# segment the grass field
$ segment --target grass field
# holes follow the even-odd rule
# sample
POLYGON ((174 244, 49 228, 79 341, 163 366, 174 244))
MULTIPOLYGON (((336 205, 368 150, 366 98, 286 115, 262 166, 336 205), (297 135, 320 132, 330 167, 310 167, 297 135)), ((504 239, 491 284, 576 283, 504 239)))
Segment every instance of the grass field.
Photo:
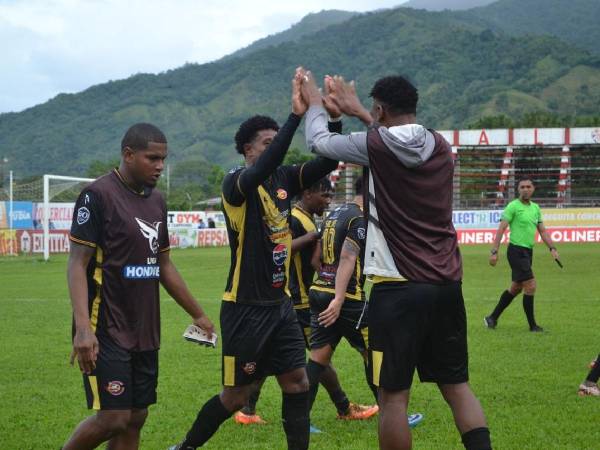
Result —
MULTIPOLYGON (((496 449, 600 449, 600 398, 578 398, 577 387, 587 372, 587 363, 600 352, 599 320, 600 316, 600 247, 596 244, 565 244, 558 246, 565 268, 560 270, 543 247, 536 248, 534 267, 538 281, 536 308, 538 322, 548 331, 542 334, 529 333, 519 298, 505 313, 496 330, 484 329, 482 318, 490 311, 509 281, 509 270, 503 252, 499 267, 491 268, 487 263, 488 246, 462 247, 465 265, 464 289, 469 325, 471 383, 485 410, 496 449)), ((69 366, 71 316, 65 278, 65 256, 56 256, 47 264, 33 258, 0 258, 0 450, 58 449, 78 422, 87 415, 79 370, 69 366)), ((190 320, 163 291, 161 367, 158 404, 152 407, 142 438, 141 449, 163 449, 181 439, 203 402, 220 390, 220 350, 202 348, 183 341, 181 334, 190 320)), ((228 249, 173 250, 172 256, 182 274, 213 320, 218 323, 219 301, 228 267, 228 249)), ((215 449, 283 449, 285 440, 280 423, 280 392, 275 381, 268 379, 258 406, 260 412, 269 423, 264 427, 244 428, 229 420, 206 446, 215 449)), ((410 410, 425 413, 425 421, 414 432, 414 449, 462 449, 449 411, 435 387, 415 380, 410 410)), ((326 393, 320 389, 311 421, 325 432, 311 437, 311 449, 377 449, 376 421, 353 423, 338 421, 326 393)), ((357 354, 344 342, 339 348, 334 360, 343 386, 353 401, 371 403, 370 393, 364 383, 362 365, 357 354)))

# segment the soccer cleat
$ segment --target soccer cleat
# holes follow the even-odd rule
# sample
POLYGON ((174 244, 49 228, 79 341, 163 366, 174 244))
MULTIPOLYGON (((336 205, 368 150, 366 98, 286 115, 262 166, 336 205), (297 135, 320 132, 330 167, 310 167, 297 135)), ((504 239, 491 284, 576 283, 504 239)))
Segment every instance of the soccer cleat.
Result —
POLYGON ((581 396, 596 396, 596 397, 600 396, 600 389, 596 383, 591 383, 589 384, 583 383, 579 385, 578 395, 581 396))
POLYGON ((497 320, 495 319, 491 316, 488 316, 484 317, 484 323, 487 328, 491 329, 495 329, 497 325, 497 320))
POLYGON ((365 420, 370 418, 375 415, 379 411, 379 407, 376 405, 362 405, 356 404, 351 402, 346 414, 338 414, 337 418, 343 420, 365 420))
POLYGON ((239 410, 234 416, 235 423, 246 425, 252 425, 254 424, 259 425, 263 425, 268 423, 262 419, 258 414, 245 414, 239 410))
POLYGON ((408 416, 408 423, 410 428, 413 428, 423 421, 424 416, 420 413, 416 413, 408 416))
POLYGON ((309 432, 313 434, 316 434, 321 433, 323 432, 312 424, 310 424, 309 432))
POLYGON ((533 332, 544 332, 544 329, 541 327, 537 325, 533 325, 535 326, 530 327, 530 331, 533 332))

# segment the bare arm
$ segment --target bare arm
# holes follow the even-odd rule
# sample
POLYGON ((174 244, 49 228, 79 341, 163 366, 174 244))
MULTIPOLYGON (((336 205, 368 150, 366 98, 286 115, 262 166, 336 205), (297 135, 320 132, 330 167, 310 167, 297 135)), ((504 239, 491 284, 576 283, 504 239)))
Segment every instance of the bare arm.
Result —
POLYGON ((169 251, 166 251, 159 254, 160 275, 160 281, 167 291, 184 310, 192 317, 194 324, 200 327, 210 335, 214 332, 214 326, 190 291, 170 258, 169 251))
POLYGON ((299 237, 292 240, 292 244, 291 248, 292 254, 294 254, 310 245, 312 245, 318 240, 319 236, 319 232, 307 232, 307 233, 299 237))
POLYGON ((95 364, 99 348, 97 339, 91 325, 88 303, 88 294, 87 267, 96 250, 92 247, 71 242, 71 246, 68 263, 67 272, 67 280, 75 324, 75 335, 73 339, 73 351, 71 355, 71 365, 76 356, 80 369, 84 373, 89 374, 95 368, 95 364))
POLYGON ((315 271, 320 271, 321 261, 322 242, 320 239, 316 241, 311 259, 311 265, 315 271))
POLYGON ((498 250, 501 243, 503 237, 509 224, 506 220, 501 220, 493 243, 489 260, 490 265, 495 266, 497 262, 498 256, 498 250))
POLYGON ((542 240, 547 246, 550 249, 552 256, 555 260, 559 259, 559 255, 555 247, 551 237, 547 230, 541 221, 537 226, 540 236, 542 240))
POLYGON ((327 327, 334 324, 339 316, 346 294, 348 284, 356 267, 356 261, 360 251, 356 244, 347 239, 344 242, 340 255, 340 259, 335 278, 335 297, 330 303, 327 309, 319 314, 319 324, 327 327))

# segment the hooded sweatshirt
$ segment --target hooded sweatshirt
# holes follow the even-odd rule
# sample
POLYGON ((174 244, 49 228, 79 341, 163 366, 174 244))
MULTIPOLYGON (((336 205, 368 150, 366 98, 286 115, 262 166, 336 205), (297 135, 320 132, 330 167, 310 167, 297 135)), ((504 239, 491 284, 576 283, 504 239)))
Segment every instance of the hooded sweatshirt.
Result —
POLYGON ((343 135, 327 132, 327 114, 321 106, 311 106, 306 117, 306 135, 308 148, 321 155, 369 167, 369 172, 365 202, 368 223, 364 273, 388 279, 435 283, 457 281, 462 278, 462 264, 455 231, 452 221, 453 162, 450 146, 441 135, 418 124, 410 124, 388 128, 382 127, 371 128, 366 132, 343 135))

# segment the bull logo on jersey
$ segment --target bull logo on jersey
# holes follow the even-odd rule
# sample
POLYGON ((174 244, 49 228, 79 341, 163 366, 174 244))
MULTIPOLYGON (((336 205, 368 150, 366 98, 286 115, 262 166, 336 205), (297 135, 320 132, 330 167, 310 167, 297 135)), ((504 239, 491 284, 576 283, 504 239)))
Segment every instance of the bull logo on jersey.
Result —
POLYGON ((281 188, 279 189, 277 189, 276 193, 277 197, 281 200, 283 200, 287 199, 288 194, 286 193, 288 192, 281 188))
POLYGON ((158 236, 159 230, 161 223, 160 221, 152 223, 147 222, 136 217, 135 219, 140 227, 140 231, 145 238, 148 239, 149 247, 155 255, 158 251, 159 246, 158 241, 158 236))

